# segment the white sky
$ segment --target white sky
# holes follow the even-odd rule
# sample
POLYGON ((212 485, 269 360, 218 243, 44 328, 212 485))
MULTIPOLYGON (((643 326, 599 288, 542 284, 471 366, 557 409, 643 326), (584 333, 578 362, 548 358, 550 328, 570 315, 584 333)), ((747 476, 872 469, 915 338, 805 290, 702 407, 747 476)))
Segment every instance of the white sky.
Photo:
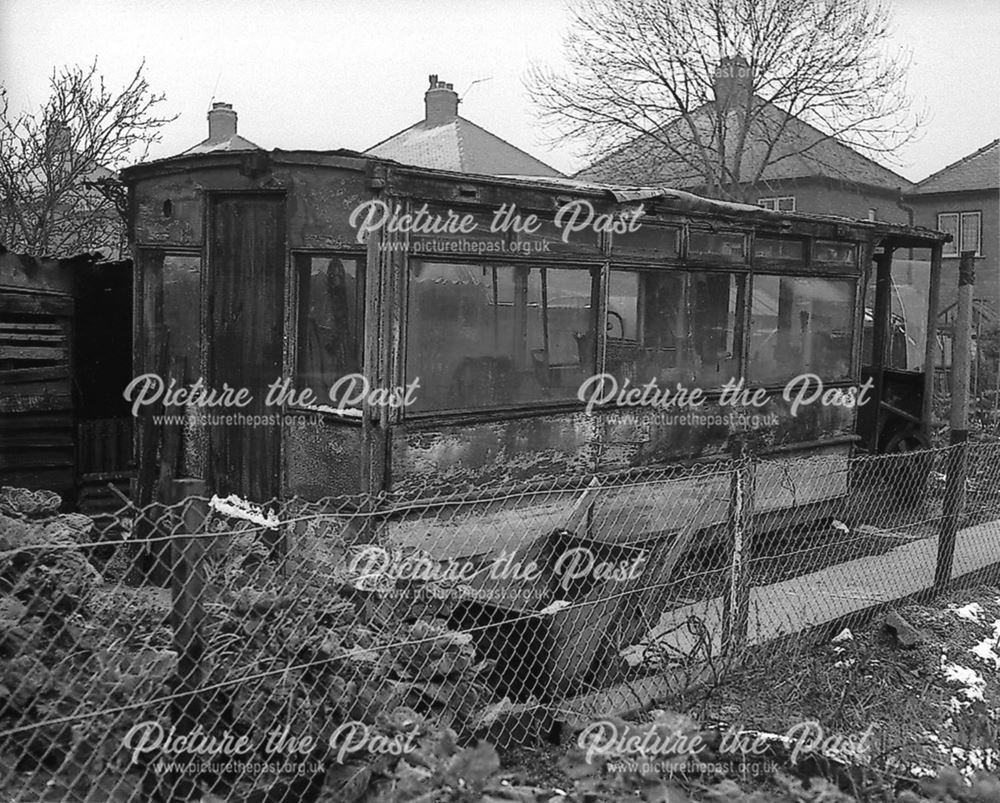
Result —
MULTIPOLYGON (((561 36, 568 20, 562 0, 434 0, 430 2, 387 0, 0 0, 0 77, 15 107, 36 107, 46 98, 48 77, 55 65, 97 62, 111 85, 121 85, 144 57, 151 87, 168 95, 162 110, 180 114, 151 155, 157 157, 176 154, 206 137, 205 114, 212 99, 233 103, 239 115, 239 132, 264 148, 363 149, 421 119, 428 73, 453 83, 461 95, 476 78, 491 79, 472 88, 460 107, 461 114, 565 172, 584 166, 568 146, 547 146, 521 82, 527 66, 534 59, 557 65, 561 59, 561 36)), ((896 41, 915 50, 909 90, 930 114, 921 139, 899 154, 899 165, 887 165, 913 180, 920 179, 1000 136, 1000 0, 895 0, 896 41)))

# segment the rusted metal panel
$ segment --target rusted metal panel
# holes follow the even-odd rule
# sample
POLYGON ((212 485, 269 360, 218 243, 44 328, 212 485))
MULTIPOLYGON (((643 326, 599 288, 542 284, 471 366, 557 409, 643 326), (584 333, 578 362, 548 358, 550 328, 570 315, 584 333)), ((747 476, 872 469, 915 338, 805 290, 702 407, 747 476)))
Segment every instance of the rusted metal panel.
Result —
POLYGON ((289 187, 289 240, 292 247, 339 250, 363 247, 357 240, 355 231, 349 223, 353 210, 371 197, 364 175, 353 171, 322 170, 306 168, 288 168, 276 172, 276 176, 289 187))
POLYGON ((596 438, 596 418, 581 413, 576 414, 452 425, 443 424, 430 429, 401 427, 395 433, 392 448, 393 480, 391 490, 405 492, 438 488, 462 488, 486 483, 524 480, 535 476, 585 473, 595 468, 591 448, 596 438))
POLYGON ((358 494, 363 491, 361 469, 362 447, 362 431, 359 426, 327 421, 315 416, 303 416, 294 424, 286 423, 283 436, 286 465, 286 472, 283 491, 288 496, 299 496, 314 501, 329 496, 358 494))
POLYGON ((164 244, 179 246, 197 246, 202 243, 203 231, 203 213, 201 189, 197 173, 168 175, 149 180, 133 188, 131 200, 134 210, 134 241, 141 245, 164 244))
POLYGON ((238 191, 272 190, 285 189, 288 198, 287 217, 288 247, 293 248, 336 249, 361 247, 349 222, 352 210, 371 196, 363 173, 345 170, 319 170, 314 167, 304 167, 271 165, 266 172, 251 176, 240 174, 238 164, 229 168, 193 169, 185 173, 173 173, 147 178, 135 184, 132 190, 135 241, 140 245, 179 246, 198 246, 202 244, 204 224, 204 196, 206 192, 227 190, 238 191))
POLYGON ((755 451, 851 435, 854 427, 854 409, 816 404, 800 407, 793 417, 790 404, 779 395, 771 395, 764 406, 750 414, 775 421, 750 431, 740 427, 736 415, 744 412, 709 403, 695 411, 664 412, 646 409, 602 410, 590 415, 582 412, 476 423, 403 426, 395 433, 392 455, 393 473, 392 491, 408 492, 438 484, 451 487, 520 480, 541 475, 582 474, 593 471, 606 472, 728 454, 737 435, 755 451), (730 423, 691 424, 685 415, 725 420, 730 423))

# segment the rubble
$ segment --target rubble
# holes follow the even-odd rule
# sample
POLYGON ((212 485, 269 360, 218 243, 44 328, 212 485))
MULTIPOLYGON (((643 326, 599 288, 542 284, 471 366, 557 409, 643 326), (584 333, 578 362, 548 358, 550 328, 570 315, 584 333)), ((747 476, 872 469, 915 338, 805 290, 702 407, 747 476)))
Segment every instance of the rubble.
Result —
POLYGON ((922 645, 929 639, 928 634, 910 624, 898 612, 892 612, 884 619, 884 627, 892 631, 900 645, 907 649, 912 649, 922 645))

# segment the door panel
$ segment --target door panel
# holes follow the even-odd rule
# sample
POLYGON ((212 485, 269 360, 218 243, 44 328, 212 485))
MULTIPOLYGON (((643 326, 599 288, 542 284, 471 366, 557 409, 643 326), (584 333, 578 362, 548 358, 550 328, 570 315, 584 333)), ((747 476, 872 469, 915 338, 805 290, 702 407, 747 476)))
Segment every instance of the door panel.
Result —
MULTIPOLYGON (((278 409, 264 406, 267 386, 281 375, 285 252, 285 202, 283 194, 211 194, 209 224, 209 286, 210 308, 209 335, 209 377, 212 389, 222 389, 224 382, 233 388, 247 388, 254 399, 247 407, 217 410, 226 413, 242 413, 248 416, 278 413, 278 409)), ((280 426, 243 424, 210 427, 209 479, 213 491, 220 494, 236 493, 254 502, 264 502, 280 493, 280 426)))

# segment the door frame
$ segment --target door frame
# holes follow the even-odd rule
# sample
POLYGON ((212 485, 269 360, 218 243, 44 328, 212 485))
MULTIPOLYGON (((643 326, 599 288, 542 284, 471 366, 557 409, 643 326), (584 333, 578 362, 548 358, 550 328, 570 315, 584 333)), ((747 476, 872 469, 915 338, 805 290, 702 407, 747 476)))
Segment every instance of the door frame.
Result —
MULTIPOLYGON (((244 198, 267 197, 281 200, 283 213, 282 225, 284 236, 281 245, 282 254, 280 268, 281 296, 279 309, 281 342, 279 366, 282 376, 288 375, 288 319, 290 254, 289 239, 288 191, 285 187, 262 188, 256 187, 236 188, 216 187, 202 189, 203 267, 201 309, 205 338, 203 353, 204 376, 210 387, 215 387, 215 377, 213 368, 214 298, 213 285, 216 267, 212 258, 212 240, 215 230, 215 202, 221 198, 230 197, 244 198)), ((285 489, 285 450, 283 425, 278 425, 276 435, 277 463, 279 475, 274 490, 274 496, 281 496, 285 489)), ((210 487, 215 493, 213 474, 214 439, 211 427, 206 427, 205 475, 210 487)), ((262 504, 269 500, 251 500, 252 504, 262 504)), ((256 393, 264 392, 262 387, 256 393)))

